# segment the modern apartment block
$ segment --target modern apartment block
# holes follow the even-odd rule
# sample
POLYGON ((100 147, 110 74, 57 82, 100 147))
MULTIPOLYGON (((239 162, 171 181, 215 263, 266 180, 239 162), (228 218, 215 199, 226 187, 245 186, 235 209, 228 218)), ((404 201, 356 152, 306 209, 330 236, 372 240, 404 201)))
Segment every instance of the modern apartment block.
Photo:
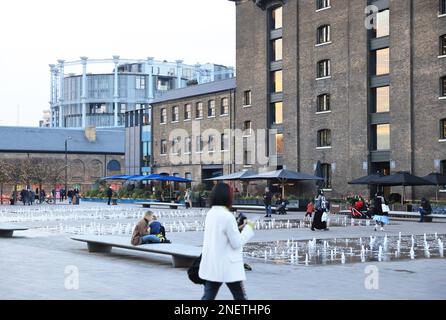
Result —
POLYGON ((202 83, 234 77, 234 68, 209 63, 202 65, 188 65, 179 60, 174 62, 158 61, 153 58, 138 60, 123 59, 118 56, 113 56, 113 59, 89 59, 83 56, 77 61, 69 61, 59 60, 57 64, 50 65, 51 77, 51 88, 50 93, 51 127, 82 128, 93 126, 98 127, 124 127, 125 112, 147 108, 150 102, 170 90, 185 87, 189 81, 202 83))
MULTIPOLYGON (((241 129, 248 120, 254 131, 263 128, 275 129, 276 133, 266 137, 271 162, 268 166, 247 162, 235 169, 251 168, 265 170, 283 167, 313 174, 317 162, 321 161, 325 179, 325 188, 330 196, 337 197, 354 192, 366 192, 365 187, 349 186, 347 181, 378 171, 387 173, 404 170, 422 176, 434 171, 446 173, 446 0, 382 0, 376 1, 316 0, 250 1, 235 1, 237 26, 237 81, 235 126, 241 129)), ((434 194, 434 188, 413 189, 417 197, 434 194)))

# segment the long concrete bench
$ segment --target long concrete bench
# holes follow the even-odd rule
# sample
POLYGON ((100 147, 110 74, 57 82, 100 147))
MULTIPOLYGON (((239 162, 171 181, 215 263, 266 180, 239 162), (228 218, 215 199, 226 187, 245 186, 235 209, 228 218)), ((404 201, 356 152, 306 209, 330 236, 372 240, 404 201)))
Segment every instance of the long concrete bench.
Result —
MULTIPOLYGON (((265 212, 266 211, 265 206, 253 205, 234 205, 233 204, 232 209, 236 211, 241 210, 248 210, 257 211, 261 211, 265 212)), ((274 212, 276 210, 276 206, 272 206, 271 208, 274 212)))
MULTIPOLYGON (((406 218, 404 217, 411 218, 420 218, 420 214, 417 212, 396 211, 395 211, 390 211, 389 213, 389 217, 395 217, 406 218)), ((433 214, 425 216, 425 221, 428 222, 432 222, 433 219, 446 219, 446 215, 440 214, 433 214)), ((351 214, 351 210, 341 210, 340 212, 339 210, 339 214, 344 214, 348 215, 351 214)))
POLYGON ((137 251, 149 252, 158 254, 171 255, 172 257, 172 264, 174 268, 190 267, 196 258, 200 256, 202 248, 183 244, 166 244, 162 243, 158 244, 148 244, 137 246, 130 245, 130 238, 111 236, 82 236, 80 237, 72 237, 71 239, 73 240, 87 243, 89 252, 96 253, 110 253, 113 247, 137 251))
POLYGON ((149 208, 152 206, 168 207, 171 209, 177 209, 180 207, 186 207, 185 204, 179 203, 175 203, 157 202, 141 202, 143 208, 149 208))
POLYGON ((16 225, 12 224, 0 224, 0 237, 6 238, 10 238, 14 236, 13 235, 14 231, 25 231, 29 229, 26 227, 16 225))

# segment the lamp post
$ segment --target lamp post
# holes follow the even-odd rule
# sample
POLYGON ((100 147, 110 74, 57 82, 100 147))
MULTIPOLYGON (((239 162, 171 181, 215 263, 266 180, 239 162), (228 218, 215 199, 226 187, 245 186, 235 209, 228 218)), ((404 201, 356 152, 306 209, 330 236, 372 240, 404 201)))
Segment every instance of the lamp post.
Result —
POLYGON ((68 141, 72 139, 70 136, 65 139, 65 194, 67 193, 68 185, 68 168, 68 164, 67 151, 68 141))

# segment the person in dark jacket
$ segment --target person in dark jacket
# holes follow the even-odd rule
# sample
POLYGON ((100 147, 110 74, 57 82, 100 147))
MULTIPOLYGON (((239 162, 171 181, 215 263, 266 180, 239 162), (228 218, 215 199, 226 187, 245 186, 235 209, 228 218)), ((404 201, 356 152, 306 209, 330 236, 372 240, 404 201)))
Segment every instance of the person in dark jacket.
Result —
POLYGON ((424 222, 424 216, 429 215, 432 213, 432 208, 429 201, 425 198, 423 197, 421 200, 421 204, 419 209, 418 210, 420 214, 420 221, 418 222, 424 222))
POLYGON ((112 186, 109 186, 106 192, 107 197, 108 199, 108 203, 106 204, 111 205, 111 199, 113 195, 113 191, 111 187, 112 186))
POLYGON ((383 210, 383 204, 387 205, 386 201, 381 192, 378 192, 375 196, 374 201, 373 212, 374 216, 373 219, 375 222, 375 229, 374 229, 376 232, 379 226, 381 231, 384 231, 384 225, 389 224, 388 211, 387 212, 383 210))
POLYGON ((264 217, 271 217, 272 211, 271 205, 272 203, 272 198, 273 196, 268 187, 265 188, 265 192, 263 195, 263 199, 265 207, 266 212, 266 216, 264 217))
POLYGON ((329 211, 329 205, 324 194, 322 190, 320 190, 319 189, 317 198, 315 200, 315 212, 311 228, 312 231, 315 231, 315 229, 327 231, 329 230, 327 227, 327 221, 322 221, 323 215, 323 214, 329 211))

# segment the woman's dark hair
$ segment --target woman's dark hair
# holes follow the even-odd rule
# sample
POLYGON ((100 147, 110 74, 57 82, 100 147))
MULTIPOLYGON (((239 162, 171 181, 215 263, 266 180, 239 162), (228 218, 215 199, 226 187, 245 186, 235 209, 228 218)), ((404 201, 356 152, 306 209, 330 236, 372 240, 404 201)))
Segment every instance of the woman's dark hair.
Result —
POLYGON ((228 208, 232 208, 232 200, 233 198, 232 191, 229 185, 224 183, 218 183, 213 189, 211 193, 209 203, 211 207, 214 206, 224 206, 228 208))

